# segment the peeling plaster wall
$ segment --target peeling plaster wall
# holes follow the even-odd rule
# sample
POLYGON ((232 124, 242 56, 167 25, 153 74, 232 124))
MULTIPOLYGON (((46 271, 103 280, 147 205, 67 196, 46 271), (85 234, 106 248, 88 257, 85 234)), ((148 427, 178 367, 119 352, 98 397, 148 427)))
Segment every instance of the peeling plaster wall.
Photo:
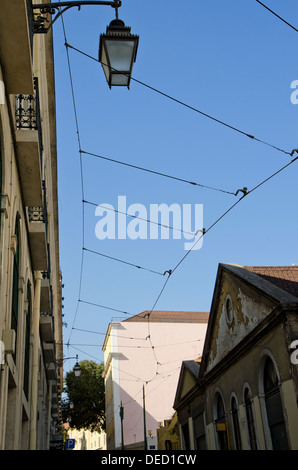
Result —
POLYGON ((218 314, 214 328, 214 338, 212 344, 207 371, 209 371, 229 352, 270 313, 274 307, 274 302, 262 295, 233 276, 223 273, 222 286, 218 306, 218 314), (226 301, 229 296, 232 307, 232 320, 227 322, 226 301))

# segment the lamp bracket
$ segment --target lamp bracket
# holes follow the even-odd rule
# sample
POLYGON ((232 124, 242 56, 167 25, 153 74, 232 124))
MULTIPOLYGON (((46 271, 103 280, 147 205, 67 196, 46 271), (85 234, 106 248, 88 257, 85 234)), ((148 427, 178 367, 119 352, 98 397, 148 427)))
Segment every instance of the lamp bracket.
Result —
POLYGON ((115 8, 116 14, 116 18, 118 18, 118 9, 122 4, 121 0, 112 0, 110 1, 63 1, 52 3, 32 4, 32 9, 34 21, 34 33, 47 33, 50 29, 54 23, 63 13, 71 8, 76 7, 80 10, 82 6, 91 5, 103 5, 110 6, 115 8), (46 16, 44 16, 42 16, 47 14, 56 15, 50 22, 46 16), (39 12, 35 12, 35 10, 39 10, 39 12), (49 23, 47 27, 45 23, 49 23))

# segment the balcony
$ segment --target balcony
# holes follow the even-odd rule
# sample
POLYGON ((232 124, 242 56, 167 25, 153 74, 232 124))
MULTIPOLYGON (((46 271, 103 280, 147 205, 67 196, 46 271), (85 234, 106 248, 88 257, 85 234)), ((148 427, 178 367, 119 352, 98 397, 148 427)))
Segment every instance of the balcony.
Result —
POLYGON ((33 270, 39 271, 43 271, 47 270, 48 266, 47 241, 46 229, 46 225, 44 215, 44 206, 31 206, 27 208, 28 226, 28 236, 31 255, 32 265, 33 270))
POLYGON ((41 314, 40 319, 40 330, 41 340, 46 343, 50 343, 54 341, 54 328, 53 319, 52 315, 46 314, 41 314))
POLYGON ((51 364, 55 364, 55 349, 54 344, 53 342, 49 343, 45 343, 44 341, 43 346, 43 354, 46 366, 47 367, 51 364))
POLYGON ((42 273, 41 288, 40 311, 43 312, 50 312, 52 311, 51 298, 51 294, 50 277, 48 271, 43 271, 42 273))
POLYGON ((26 93, 33 93, 32 64, 32 12, 30 0, 1 0, 0 29, 1 61, 5 74, 5 83, 7 94, 26 93), (13 41, 10 39, 13 31, 13 41))
POLYGON ((51 363, 46 366, 46 371, 47 379, 50 380, 57 380, 56 366, 55 363, 51 363))
POLYGON ((38 80, 36 77, 34 80, 34 95, 28 94, 29 95, 19 94, 15 95, 15 101, 14 105, 15 113, 15 129, 16 153, 24 202, 26 206, 37 206, 42 204, 42 138, 39 101, 38 80))

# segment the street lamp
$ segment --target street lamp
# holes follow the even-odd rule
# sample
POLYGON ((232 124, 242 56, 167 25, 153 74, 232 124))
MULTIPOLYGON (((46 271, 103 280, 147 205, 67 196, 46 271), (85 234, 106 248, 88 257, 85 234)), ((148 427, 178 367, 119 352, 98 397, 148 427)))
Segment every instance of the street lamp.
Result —
POLYGON ((135 61, 138 47, 139 37, 130 33, 131 28, 126 26, 122 20, 115 18, 106 29, 106 34, 101 34, 100 38, 99 55, 99 60, 102 65, 109 87, 116 86, 126 86, 129 88, 133 65, 135 61))
POLYGON ((78 7, 80 11, 81 6, 92 5, 108 5, 114 8, 116 13, 116 19, 112 20, 106 30, 106 34, 100 34, 99 56, 99 60, 102 65, 109 87, 116 86, 125 86, 129 88, 133 65, 135 61, 138 47, 139 36, 131 34, 131 28, 125 25, 123 21, 118 18, 118 9, 122 4, 120 0, 113 0, 109 1, 63 1, 51 3, 36 4, 32 4, 32 9, 34 20, 34 33, 38 34, 47 33, 54 23, 64 12, 73 7, 78 7), (56 15, 52 20, 48 26, 48 20, 44 14, 56 15))
POLYGON ((64 361, 71 359, 76 359, 76 363, 73 369, 75 376, 76 377, 80 377, 81 373, 81 369, 78 360, 78 355, 74 356, 76 357, 68 357, 60 359, 57 360, 56 363, 59 367, 61 367, 64 361))
POLYGON ((76 377, 80 377, 81 373, 81 369, 79 364, 78 361, 78 354, 76 357, 77 361, 73 369, 75 376, 76 377))

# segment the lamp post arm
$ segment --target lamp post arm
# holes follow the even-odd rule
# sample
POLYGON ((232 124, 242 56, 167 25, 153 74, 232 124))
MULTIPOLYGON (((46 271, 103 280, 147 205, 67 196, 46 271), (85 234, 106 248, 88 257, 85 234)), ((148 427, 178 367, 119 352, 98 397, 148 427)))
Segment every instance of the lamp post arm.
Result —
POLYGON ((84 0, 80 1, 64 1, 52 3, 32 4, 32 11, 39 10, 43 14, 49 13, 51 15, 56 13, 55 17, 47 28, 45 27, 44 22, 48 20, 40 16, 39 15, 35 23, 35 33, 46 33, 52 26, 57 19, 66 11, 71 8, 76 7, 80 10, 81 6, 93 6, 97 5, 110 6, 115 8, 116 14, 116 19, 118 16, 118 9, 122 4, 121 0, 116 0, 106 1, 102 0, 98 1, 94 0, 84 0))

